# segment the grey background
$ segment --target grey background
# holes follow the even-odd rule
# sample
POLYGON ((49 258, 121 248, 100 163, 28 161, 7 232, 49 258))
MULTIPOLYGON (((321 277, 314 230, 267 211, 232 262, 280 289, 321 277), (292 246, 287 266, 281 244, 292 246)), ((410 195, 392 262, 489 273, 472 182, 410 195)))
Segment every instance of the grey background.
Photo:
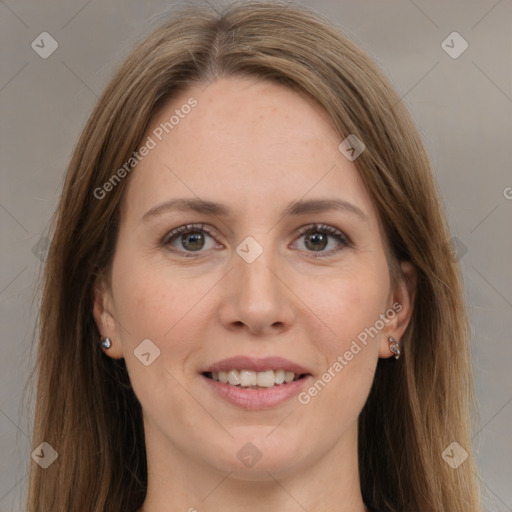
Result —
MULTIPOLYGON (((347 1, 321 0, 304 2, 325 15, 372 56, 394 84, 411 111, 431 156, 464 273, 473 330, 473 348, 481 427, 472 439, 487 492, 482 508, 487 511, 512 511, 512 433, 512 342, 512 286, 511 255, 512 175, 511 171, 512 85, 512 2, 508 0, 457 1, 397 0, 347 1), (457 58, 449 57, 440 44, 455 30, 470 44, 467 50, 457 58)), ((81 130, 102 88, 131 45, 154 26, 169 2, 142 0, 74 0, 68 1, 0 0, 0 116, 1 122, 0 149, 1 177, 0 208, 1 251, 0 282, 1 338, 0 377, 0 512, 21 510, 31 452, 29 442, 33 404, 24 392, 34 355, 33 342, 38 302, 34 290, 45 256, 45 231, 59 196, 65 169, 81 130), (30 45, 45 30, 58 42, 58 49, 46 59, 41 58, 30 45)), ((175 10, 185 3, 173 2, 170 10, 175 10)))

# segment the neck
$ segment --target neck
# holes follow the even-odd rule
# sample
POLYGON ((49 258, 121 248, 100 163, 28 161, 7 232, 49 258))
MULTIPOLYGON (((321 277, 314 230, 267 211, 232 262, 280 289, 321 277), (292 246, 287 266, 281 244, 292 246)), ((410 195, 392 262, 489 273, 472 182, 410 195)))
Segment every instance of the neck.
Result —
POLYGON ((221 510, 228 512, 243 510, 249 512, 261 511, 263 506, 266 510, 278 510, 282 512, 295 512, 302 509, 311 512, 366 512, 360 489, 357 450, 357 422, 338 443, 315 460, 293 461, 293 469, 267 468, 262 464, 259 471, 253 471, 249 476, 233 471, 223 471, 204 460, 183 452, 160 432, 145 421, 147 459, 148 463, 148 488, 145 502, 139 512, 211 512, 221 510))

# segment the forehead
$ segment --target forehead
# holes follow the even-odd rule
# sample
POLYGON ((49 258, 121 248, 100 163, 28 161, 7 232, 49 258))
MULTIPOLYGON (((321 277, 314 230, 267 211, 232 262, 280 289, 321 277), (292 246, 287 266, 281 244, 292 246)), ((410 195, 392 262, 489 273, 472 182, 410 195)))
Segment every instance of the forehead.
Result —
POLYGON ((338 149, 341 139, 332 125, 328 115, 310 100, 290 89, 272 82, 252 79, 229 78, 218 80, 208 85, 193 86, 165 104, 152 120, 141 143, 154 146, 132 171, 125 199, 126 213, 141 216, 151 207, 161 202, 180 197, 195 197, 229 204, 233 212, 251 211, 255 214, 288 204, 306 196, 338 196, 347 201, 356 202, 370 215, 372 211, 371 199, 364 188, 354 163, 345 158, 338 149))

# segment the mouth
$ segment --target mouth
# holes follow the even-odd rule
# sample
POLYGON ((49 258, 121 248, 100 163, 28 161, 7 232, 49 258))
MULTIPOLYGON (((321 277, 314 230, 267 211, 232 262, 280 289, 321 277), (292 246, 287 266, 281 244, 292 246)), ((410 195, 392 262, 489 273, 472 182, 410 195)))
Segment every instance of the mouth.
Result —
POLYGON ((282 369, 261 371, 241 370, 232 369, 228 371, 206 372, 201 373, 207 378, 220 383, 241 388, 255 390, 272 388, 285 385, 304 378, 310 375, 305 373, 296 374, 295 372, 282 369))
POLYGON ((313 379, 312 373, 298 364, 280 357, 272 357, 258 358, 243 356, 237 356, 216 363, 203 370, 200 374, 213 396, 220 398, 240 408, 252 410, 268 409, 281 404, 299 394, 313 379))

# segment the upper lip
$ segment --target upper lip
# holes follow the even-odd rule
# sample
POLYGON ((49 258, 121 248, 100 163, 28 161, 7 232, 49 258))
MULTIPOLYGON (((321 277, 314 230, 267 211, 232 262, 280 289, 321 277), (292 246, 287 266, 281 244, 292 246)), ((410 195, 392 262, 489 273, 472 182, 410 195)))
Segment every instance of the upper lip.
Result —
POLYGON ((214 372, 234 370, 246 370, 260 372, 268 370, 282 370, 294 372, 297 375, 311 373, 300 365, 287 359, 277 356, 273 356, 260 358, 247 356, 234 356, 217 362, 207 367, 203 372, 214 372))

